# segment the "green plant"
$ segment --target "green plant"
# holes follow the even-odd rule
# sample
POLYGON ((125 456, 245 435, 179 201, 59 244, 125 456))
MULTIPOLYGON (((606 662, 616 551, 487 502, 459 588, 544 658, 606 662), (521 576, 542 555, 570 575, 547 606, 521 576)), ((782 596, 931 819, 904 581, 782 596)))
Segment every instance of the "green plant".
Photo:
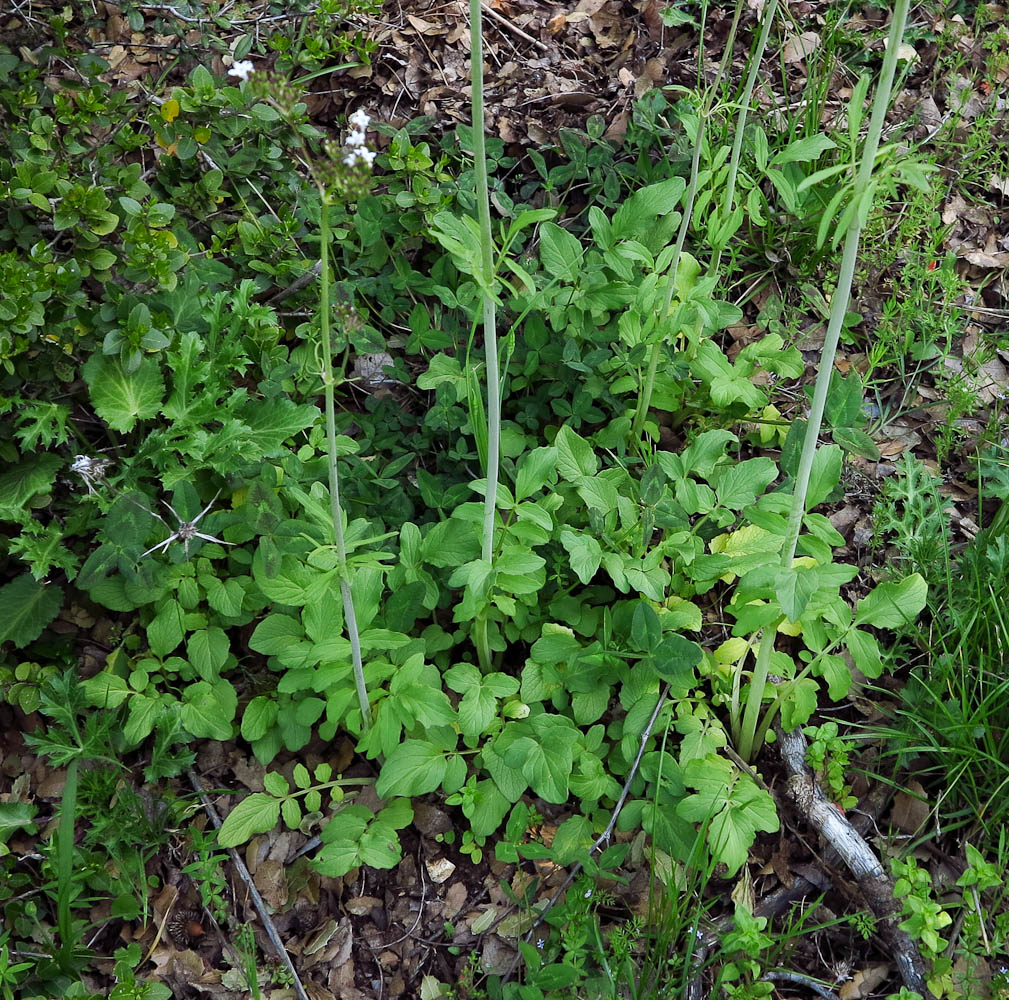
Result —
POLYGON ((845 812, 857 803, 857 798, 851 795, 851 786, 845 783, 854 744, 849 740, 839 738, 837 722, 827 722, 817 726, 806 727, 803 731, 809 739, 806 760, 820 784, 824 787, 832 801, 836 803, 845 812))

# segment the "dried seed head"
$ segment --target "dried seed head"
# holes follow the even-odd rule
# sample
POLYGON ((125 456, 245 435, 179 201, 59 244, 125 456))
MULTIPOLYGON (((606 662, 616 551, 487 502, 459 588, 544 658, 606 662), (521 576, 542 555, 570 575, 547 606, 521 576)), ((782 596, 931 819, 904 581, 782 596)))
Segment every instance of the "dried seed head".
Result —
POLYGON ((203 936, 205 932, 201 920, 201 915, 197 910, 188 909, 175 912, 170 919, 167 926, 168 934, 179 948, 189 948, 193 942, 203 936))

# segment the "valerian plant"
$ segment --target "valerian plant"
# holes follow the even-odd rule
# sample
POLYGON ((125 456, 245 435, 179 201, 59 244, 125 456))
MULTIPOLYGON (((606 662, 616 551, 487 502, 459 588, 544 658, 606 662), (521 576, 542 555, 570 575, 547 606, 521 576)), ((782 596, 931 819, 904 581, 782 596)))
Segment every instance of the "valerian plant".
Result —
MULTIPOLYGON (((579 218, 497 197, 492 218, 486 195, 503 152, 481 136, 482 115, 458 141, 474 157, 474 186, 445 184, 445 169, 400 130, 384 154, 370 151, 363 111, 351 115, 347 142, 324 148, 293 87, 252 75, 240 59, 225 83, 201 67, 151 111, 149 144, 161 151, 153 175, 118 167, 106 197, 57 185, 71 176, 45 137, 52 126, 28 115, 14 170, 0 172, 21 207, 24 260, 4 245, 0 265, 14 277, 3 360, 27 379, 36 350, 52 350, 100 433, 65 405, 26 391, 0 413, 15 432, 0 483, 0 516, 20 527, 15 579, 0 592, 0 637, 28 645, 59 612, 69 586, 123 622, 103 667, 81 687, 92 707, 119 713, 116 751, 241 737, 264 766, 348 731, 376 770, 380 807, 353 802, 331 764, 294 765, 293 786, 275 770, 227 816, 219 842, 234 846, 282 821, 307 832, 324 823, 316 868, 328 875, 397 863, 413 797, 438 792, 466 818, 461 842, 473 857, 496 832, 522 826, 532 800, 577 808, 545 850, 563 865, 583 860, 627 791, 617 828, 646 831, 658 849, 684 864, 696 864, 699 830, 712 860, 738 872, 757 834, 778 829, 773 800, 724 750, 755 758, 775 717, 789 727, 807 723, 821 698, 842 699, 851 685, 849 659, 868 678, 883 670, 876 630, 899 627, 923 606, 921 579, 881 583, 852 609, 840 590, 857 572, 832 560, 843 539, 817 507, 837 497, 844 453, 836 444, 799 455, 803 424, 785 440, 780 460, 745 450, 735 429, 767 414, 770 383, 803 375, 802 355, 774 332, 729 357, 721 333, 743 316, 682 236, 700 206, 720 201, 728 149, 707 150, 707 174, 657 176, 579 218), (59 230, 98 276, 121 265, 129 288, 107 279, 101 303, 84 309, 84 288, 51 264, 38 226, 53 224, 59 197, 59 230), (711 597, 725 610, 731 636, 713 643, 704 622, 711 597), (274 299, 289 292, 309 318, 281 316, 274 299), (59 493, 72 514, 61 522, 40 514, 59 493), (369 356, 382 375, 367 386, 352 364, 369 356), (662 424, 685 441, 674 451, 660 446, 662 424), (189 232, 186 202, 209 219, 189 232), (390 172, 372 187, 371 162, 390 172)), ((761 132, 752 140, 758 169, 810 164, 832 146, 823 137, 769 152, 761 132)), ((684 94, 672 113, 705 154, 694 98, 684 94)), ((733 237, 730 189, 717 246, 733 237)), ((159 753, 150 778, 182 766, 159 753)))

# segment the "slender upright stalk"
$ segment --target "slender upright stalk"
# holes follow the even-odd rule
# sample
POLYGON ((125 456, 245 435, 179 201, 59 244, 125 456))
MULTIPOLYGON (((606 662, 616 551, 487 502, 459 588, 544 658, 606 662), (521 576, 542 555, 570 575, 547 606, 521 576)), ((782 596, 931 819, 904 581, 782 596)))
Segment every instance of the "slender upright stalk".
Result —
MULTIPOLYGON (((845 241, 837 287, 832 299, 828 328, 823 347, 798 469, 795 481, 785 544, 782 550, 782 566, 791 567, 805 510, 805 501, 841 329, 848 308, 862 225, 860 213, 855 211, 845 241)), ((860 201, 868 188, 888 106, 910 0, 896 0, 880 79, 877 85, 868 131, 852 195, 856 202, 860 201)))
POLYGON ((482 547, 482 558, 488 562, 493 561, 494 527, 496 511, 496 494, 499 475, 501 398, 497 351, 496 306, 491 288, 493 280, 493 252, 484 126, 482 20, 481 0, 470 0, 471 30, 472 134, 478 215, 481 237, 481 267, 486 285, 483 289, 483 330, 487 377, 488 439, 485 504, 482 547))
MULTIPOLYGON (((668 320, 669 312, 676 286, 679 262, 691 220, 696 192, 700 158, 703 145, 705 120, 710 112, 714 99, 731 57, 736 31, 742 10, 743 0, 737 0, 732 24, 726 41, 722 59, 715 77, 706 91, 698 113, 698 121, 693 150, 690 175, 682 217, 674 252, 668 267, 668 286, 660 313, 660 332, 657 339, 652 345, 646 374, 641 387, 631 433, 634 441, 639 441, 642 435, 653 391, 665 338, 661 331, 668 320)), ((706 21, 707 3, 702 9, 698 58, 700 71, 703 76, 704 60, 703 39, 706 21)))
POLYGON ((60 938, 59 963, 67 972, 71 968, 74 948, 73 927, 71 905, 73 893, 73 850, 74 844, 79 760, 75 758, 68 763, 60 811, 60 816, 57 834, 57 925, 60 938))
MULTIPOLYGON (((785 570, 792 567, 805 510, 805 503, 839 337, 848 307, 862 224, 857 210, 853 215, 845 240, 837 287, 831 301, 831 311, 792 496, 792 505, 781 555, 781 565, 785 570)), ((889 101, 910 0, 896 0, 881 75, 876 90, 871 117, 852 196, 858 203, 868 188, 889 101)), ((755 737, 777 628, 776 624, 765 627, 758 651, 744 715, 738 753, 745 759, 750 759, 755 749, 755 737)))
MULTIPOLYGON (((751 59, 739 109, 730 161, 725 198, 723 205, 723 218, 728 219, 732 211, 734 196, 742 145, 750 102, 776 10, 778 0, 770 0, 764 12, 764 18, 756 49, 751 59)), ((714 274, 718 272, 723 248, 719 247, 712 262, 709 273, 714 274)))
MULTIPOLYGON (((501 399, 496 322, 496 305, 493 292, 494 265, 484 127, 482 19, 481 0, 470 0, 471 34, 472 134, 478 215, 481 245, 482 299, 482 317, 487 385, 487 447, 486 488, 482 537, 482 559, 489 564, 493 562, 497 488, 499 479, 501 399)), ((491 666, 488 620, 489 609, 484 608, 475 621, 474 638, 481 666, 485 671, 491 666)))
POLYGON ((321 264, 320 281, 320 322, 322 346, 322 375, 325 397, 330 504, 337 550, 341 594, 352 655, 353 672, 362 719, 362 731, 367 731, 371 725, 370 703, 364 673, 359 633, 347 562, 342 510, 339 497, 332 346, 330 331, 329 268, 329 199, 324 190, 320 188, 321 204, 320 229, 320 258, 321 264))

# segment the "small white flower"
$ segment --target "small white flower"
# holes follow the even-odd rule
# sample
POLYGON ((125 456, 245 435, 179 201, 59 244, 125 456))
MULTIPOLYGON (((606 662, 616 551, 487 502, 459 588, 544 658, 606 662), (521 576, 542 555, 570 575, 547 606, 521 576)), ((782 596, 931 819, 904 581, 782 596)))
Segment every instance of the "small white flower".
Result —
POLYGON ((367 140, 365 133, 362 131, 351 131, 346 138, 346 145, 353 147, 360 147, 365 145, 367 140))
POLYGON ((71 471, 81 476, 87 486, 89 494, 95 493, 94 484, 104 479, 106 470, 112 464, 109 460, 101 458, 93 458, 83 455, 76 455, 71 466, 71 471))
POLYGON ((584 893, 584 898, 587 899, 591 898, 592 894, 592 890, 590 889, 584 893))
POLYGON ((254 64, 250 61, 237 61, 228 71, 228 75, 237 77, 242 81, 246 81, 254 70, 254 64))
POLYGON ((366 129, 371 119, 361 108, 348 117, 350 122, 356 129, 363 131, 366 129))
POLYGON ((536 943, 536 948, 542 950, 545 945, 545 939, 539 938, 536 943))

